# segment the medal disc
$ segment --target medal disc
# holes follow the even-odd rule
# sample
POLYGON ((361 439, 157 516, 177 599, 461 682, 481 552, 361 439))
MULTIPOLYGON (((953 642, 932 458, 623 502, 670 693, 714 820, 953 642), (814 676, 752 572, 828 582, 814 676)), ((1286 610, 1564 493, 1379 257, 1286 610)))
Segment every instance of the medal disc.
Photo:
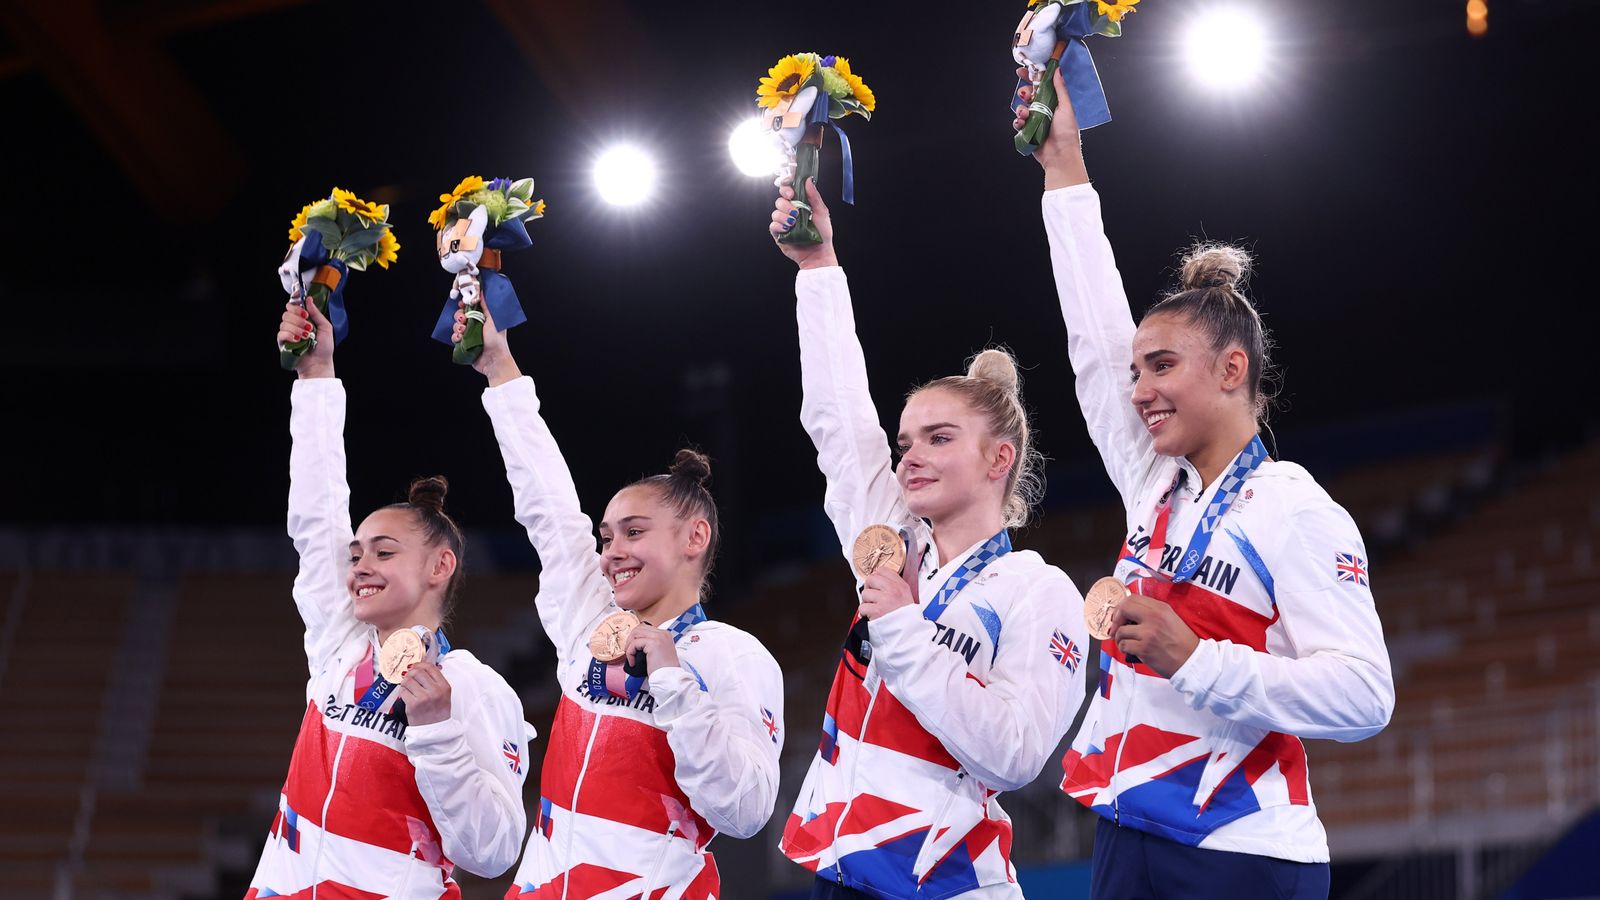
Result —
POLYGON ((624 610, 610 614, 599 623, 589 640, 589 648, 593 657, 602 662, 609 663, 624 657, 627 636, 640 622, 637 615, 624 610))
POLYGON ((853 543, 852 560, 857 571, 864 579, 885 566, 896 573, 903 571, 906 555, 904 541, 896 530, 886 525, 876 524, 865 528, 853 543))
POLYGON ((1116 578, 1108 576, 1096 581, 1085 595, 1083 611, 1086 625, 1091 636, 1102 641, 1110 639, 1110 629, 1114 612, 1122 600, 1129 595, 1128 589, 1116 578))
POLYGON ((412 666, 426 659, 427 653, 427 645, 422 636, 414 629, 405 629, 394 633, 382 644, 379 656, 379 671, 383 678, 392 683, 400 683, 412 666))

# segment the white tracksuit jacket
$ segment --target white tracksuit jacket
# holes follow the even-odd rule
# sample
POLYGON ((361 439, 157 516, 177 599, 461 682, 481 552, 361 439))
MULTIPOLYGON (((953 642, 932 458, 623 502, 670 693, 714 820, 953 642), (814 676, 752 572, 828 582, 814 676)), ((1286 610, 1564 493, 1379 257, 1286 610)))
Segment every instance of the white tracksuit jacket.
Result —
MULTIPOLYGON (((870 655, 865 665, 848 650, 842 652, 827 706, 819 746, 781 840, 784 853, 820 876, 881 898, 1021 898, 1010 861, 1011 824, 996 795, 1031 783, 1065 733, 1085 694, 1082 650, 1088 644, 1080 594, 1066 575, 1031 551, 1013 551, 997 558, 960 592, 936 622, 923 618, 923 606, 981 542, 940 565, 933 549, 920 560, 919 604, 902 608, 869 623, 870 655)), ((889 445, 873 405, 843 269, 832 267, 799 272, 796 285, 804 397, 801 418, 815 445, 827 483, 824 504, 847 558, 860 530, 877 523, 913 529, 920 547, 932 544, 929 526, 908 511, 892 467, 889 445)))
POLYGON ((615 611, 612 588, 602 572, 591 522, 581 511, 570 472, 544 420, 532 380, 526 377, 486 390, 482 399, 493 423, 514 495, 516 519, 523 525, 542 562, 536 606, 544 628, 558 653, 557 676, 562 694, 551 729, 542 772, 540 809, 509 900, 679 900, 704 900, 720 896, 718 870, 706 846, 719 831, 745 839, 757 833, 772 815, 777 793, 782 732, 783 677, 776 662, 755 637, 726 624, 709 620, 691 626, 675 645, 682 666, 658 668, 633 700, 587 694, 588 638, 601 619, 615 611))
POLYGON ((416 900, 459 896, 453 866, 487 877, 498 876, 513 864, 527 822, 521 797, 528 727, 517 695, 501 677, 466 650, 454 649, 439 661, 451 689, 451 717, 443 722, 408 727, 398 718, 354 705, 375 676, 376 629, 357 620, 345 583, 352 537, 343 438, 345 394, 338 379, 298 379, 292 388, 289 530, 301 562, 292 593, 306 628, 307 706, 272 826, 245 900, 261 897, 332 898, 379 896, 416 900))
POLYGON ((1132 403, 1129 370, 1135 326, 1101 221, 1099 199, 1092 186, 1082 185, 1045 192, 1042 207, 1080 405, 1092 439, 1127 508, 1127 534, 1115 574, 1137 591, 1169 603, 1202 640, 1190 658, 1169 681, 1142 664, 1132 666, 1110 641, 1102 647, 1100 684, 1064 764, 1063 790, 1109 820, 1193 846, 1307 862, 1328 861, 1327 839, 1312 802, 1303 737, 1354 741, 1375 735, 1388 722, 1395 698, 1389 660, 1366 573, 1366 550, 1353 520, 1298 464, 1267 460, 1249 477, 1219 526, 1193 579, 1180 585, 1144 576, 1129 555, 1144 560, 1159 506, 1180 468, 1187 472, 1173 504, 1160 568, 1171 576, 1218 485, 1202 485, 1188 460, 1159 456, 1132 403))

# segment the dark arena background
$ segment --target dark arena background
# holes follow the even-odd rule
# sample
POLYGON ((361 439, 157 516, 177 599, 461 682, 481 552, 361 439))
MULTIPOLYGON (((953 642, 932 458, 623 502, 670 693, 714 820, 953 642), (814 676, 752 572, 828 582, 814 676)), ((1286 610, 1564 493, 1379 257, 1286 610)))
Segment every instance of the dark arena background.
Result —
MULTIPOLYGON (((557 701, 553 655, 533 610, 539 564, 518 527, 476 376, 428 336, 451 280, 434 262, 427 215, 463 174, 534 176, 549 214, 531 227, 535 245, 506 262, 531 321, 509 333, 593 516, 617 488, 694 444, 710 454, 726 538, 709 611, 762 637, 785 671, 787 734, 778 809, 763 834, 715 842, 726 899, 804 897, 810 875, 780 855, 776 841, 815 746, 828 682, 856 597, 821 506, 823 482, 801 427, 793 274, 765 233, 774 188, 734 168, 727 135, 754 112, 755 82, 779 56, 804 49, 846 55, 879 98, 872 122, 849 119, 858 205, 839 202, 839 144, 827 138, 822 173, 880 412, 892 428, 903 392, 998 342, 1017 353, 1049 472, 1041 518, 1018 537, 1086 586, 1111 569, 1123 515, 1079 416, 1039 209, 1040 167, 1011 150, 1009 37, 1023 2, 732 4, 486 0, 448 4, 203 0, 0 0, 0 141, 6 214, 0 218, 5 448, 0 525, 0 897, 164 900, 242 897, 275 808, 305 696, 301 627, 289 594, 296 558, 284 531, 290 382, 272 347, 284 296, 275 275, 294 211, 336 185, 391 206, 402 248, 396 266, 353 275, 346 294, 353 330, 336 357, 351 400, 346 434, 355 517, 399 498, 412 475, 447 474, 450 507, 469 532, 468 578, 451 637, 507 676, 542 732, 557 701), (657 160, 654 194, 634 207, 603 203, 590 172, 598 153, 626 141, 657 160)), ((1137 311, 1174 284, 1176 252, 1196 236, 1244 242, 1260 263, 1249 289, 1276 335, 1283 390, 1271 422, 1278 455, 1305 465, 1362 527, 1398 692, 1389 727, 1359 744, 1308 741, 1313 792, 1331 841, 1333 898, 1600 897, 1600 420, 1594 400, 1594 64, 1600 5, 1576 0, 1426 0, 1354 4, 1235 0, 1230 9, 1263 22, 1269 52, 1259 78, 1230 92, 1201 88, 1187 62, 1192 21, 1219 6, 1198 0, 1142 0, 1121 38, 1089 40, 1115 119, 1083 136, 1121 274, 1137 311)), ((1028 897, 1086 897, 1094 817, 1060 793, 1059 750, 1032 785, 1005 797, 1028 897)), ((512 873, 491 882, 461 874, 464 897, 503 897, 512 873)), ((524 798, 537 809, 541 744, 534 745, 524 798)))

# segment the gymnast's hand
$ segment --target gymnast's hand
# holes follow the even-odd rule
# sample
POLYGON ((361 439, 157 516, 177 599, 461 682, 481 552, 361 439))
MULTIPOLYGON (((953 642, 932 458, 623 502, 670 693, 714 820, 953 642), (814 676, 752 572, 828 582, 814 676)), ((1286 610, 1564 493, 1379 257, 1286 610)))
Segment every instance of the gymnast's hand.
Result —
MULTIPOLYGON (((522 374, 510 352, 506 334, 496 326, 487 303, 480 300, 478 305, 485 317, 483 332, 483 347, 479 356, 471 366, 487 378, 491 388, 521 377, 522 374)), ((466 324, 465 305, 458 301, 458 309, 455 314, 455 323, 452 333, 452 342, 459 343, 463 338, 466 324)))
POLYGON ((451 686, 437 665, 425 662, 418 662, 411 668, 402 681, 396 695, 405 702, 405 711, 408 724, 414 726, 433 724, 447 720, 451 713, 451 686))
MULTIPOLYGON (((801 270, 839 265, 833 246, 833 233, 830 214, 827 205, 823 201, 813 179, 808 179, 804 187, 811 210, 811 220, 823 241, 816 245, 796 245, 776 243, 781 252, 796 263, 801 270)), ((795 195, 792 184, 785 184, 780 189, 780 194, 774 204, 769 231, 775 241, 792 226, 797 209, 793 202, 795 195)))
POLYGON ((316 303, 309 301, 303 306, 292 300, 287 302, 277 335, 277 342, 281 345, 316 335, 316 345, 296 360, 295 369, 301 379, 331 377, 335 375, 333 362, 334 338, 332 325, 317 307, 316 303))
MULTIPOLYGON (((1082 154, 1081 135, 1069 95, 1058 67, 1052 78, 1057 98, 1057 105, 1049 134, 1043 144, 1036 149, 1033 156, 1045 171, 1045 190, 1087 183, 1089 179, 1082 154)), ((1020 130, 1027 120, 1028 106, 1023 106, 1014 112, 1013 130, 1020 130)), ((1031 103, 1035 94, 1032 84, 1025 84, 1016 91, 1024 103, 1031 103)), ((1019 79, 1027 80, 1027 69, 1020 66, 1017 70, 1019 79)))

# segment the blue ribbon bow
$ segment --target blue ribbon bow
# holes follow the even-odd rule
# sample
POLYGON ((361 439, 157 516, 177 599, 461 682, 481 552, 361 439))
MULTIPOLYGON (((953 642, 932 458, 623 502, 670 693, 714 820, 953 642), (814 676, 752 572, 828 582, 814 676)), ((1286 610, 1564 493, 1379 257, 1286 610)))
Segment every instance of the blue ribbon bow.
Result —
MULTIPOLYGON (((302 230, 304 241, 302 245, 299 264, 301 271, 327 266, 336 270, 340 277, 327 299, 327 316, 332 326, 335 346, 344 340, 349 330, 348 316, 344 303, 344 290, 348 277, 348 267, 344 261, 334 258, 325 247, 321 234, 309 227, 302 230)), ((309 284, 304 288, 309 291, 309 284)))
MULTIPOLYGON (((498 270, 480 267, 479 274, 483 297, 498 330, 503 331, 526 322, 527 318, 510 279, 498 270)), ((510 219, 498 226, 486 231, 484 238, 486 247, 510 253, 531 246, 531 240, 522 219, 510 219)), ((448 299, 432 333, 434 339, 448 346, 453 346, 452 336, 455 313, 458 307, 457 300, 448 299)))
MULTIPOLYGON (((1085 39, 1095 33, 1093 27, 1094 16, 1089 12, 1090 0, 1065 7, 1062 17, 1057 21, 1058 39, 1066 42, 1059 66, 1080 130, 1085 130, 1111 121, 1107 99, 1085 39)), ((1013 91, 1012 104, 1014 109, 1024 105, 1013 91)), ((1021 88, 1026 82, 1018 80, 1016 87, 1021 88)))
POLYGON ((854 205, 855 195, 854 191, 853 156, 847 135, 834 119, 829 116, 830 97, 826 92, 819 89, 818 102, 813 104, 807 118, 807 124, 825 124, 830 126, 840 139, 842 155, 842 199, 847 204, 854 205))

